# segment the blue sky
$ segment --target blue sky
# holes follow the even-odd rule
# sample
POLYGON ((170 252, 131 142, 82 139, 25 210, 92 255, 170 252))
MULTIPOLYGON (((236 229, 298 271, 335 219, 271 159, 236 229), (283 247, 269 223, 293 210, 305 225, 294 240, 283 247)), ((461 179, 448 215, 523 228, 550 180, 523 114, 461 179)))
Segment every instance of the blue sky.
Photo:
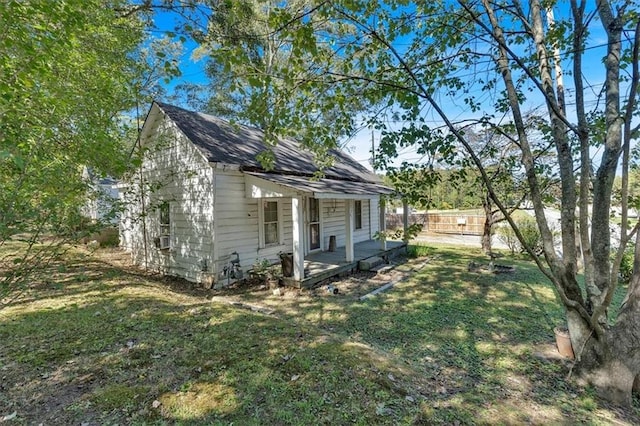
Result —
MULTIPOLYGON (((606 38, 603 30, 599 30, 595 25, 596 30, 591 34, 590 45, 595 47, 589 49, 584 64, 584 73, 586 84, 594 88, 587 93, 587 106, 594 105, 596 97, 602 85, 602 77, 597 73, 602 71, 601 59, 606 52, 606 38)), ((192 54, 197 45, 192 41, 187 41, 184 45, 184 49, 180 61, 181 77, 175 79, 165 86, 170 95, 177 85, 183 83, 204 83, 206 78, 204 70, 205 60, 198 61, 193 59, 192 54)), ((342 143, 346 151, 362 164, 368 167, 371 156, 372 133, 370 129, 364 128, 357 134, 342 143)), ((170 31, 174 29, 177 17, 167 13, 157 13, 154 17, 155 24, 159 31, 152 33, 158 37, 162 37, 162 31, 170 31)), ((472 114, 461 101, 457 104, 454 99, 443 101, 448 114, 457 119, 471 118, 472 114)), ((524 110, 535 110, 544 106, 544 100, 539 94, 532 92, 525 102, 524 110)), ((401 152, 400 160, 413 161, 420 161, 420 156, 411 148, 401 152)), ((573 97, 571 75, 565 75, 565 82, 567 89, 568 107, 570 115, 573 97)), ((440 118, 427 112, 427 121, 433 123, 441 123, 440 118)), ((567 13, 566 5, 555 12, 557 20, 567 13)), ((373 136, 376 146, 380 136, 374 132, 373 136)), ((392 125, 400 128, 403 123, 399 122, 392 125)), ((570 70, 570 66, 565 64, 565 70, 570 70)))

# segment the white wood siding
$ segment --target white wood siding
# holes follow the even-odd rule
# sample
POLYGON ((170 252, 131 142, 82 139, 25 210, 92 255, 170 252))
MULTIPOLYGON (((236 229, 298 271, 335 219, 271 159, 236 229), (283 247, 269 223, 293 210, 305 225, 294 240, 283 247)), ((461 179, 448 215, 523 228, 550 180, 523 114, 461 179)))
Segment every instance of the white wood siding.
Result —
POLYGON ((216 240, 218 256, 218 264, 223 265, 227 262, 231 253, 238 252, 242 269, 248 271, 257 260, 266 258, 274 263, 279 261, 278 253, 282 251, 290 252, 292 248, 292 227, 291 198, 270 199, 277 200, 281 205, 282 218, 280 222, 283 227, 284 244, 259 248, 259 203, 263 200, 247 198, 245 192, 245 176, 240 172, 215 169, 215 189, 216 193, 215 206, 217 224, 216 225, 216 240))
POLYGON ((156 128, 147 133, 141 142, 145 153, 141 169, 135 174, 130 191, 122 198, 129 199, 128 210, 122 221, 121 232, 124 248, 132 252, 133 261, 150 269, 200 282, 204 275, 213 272, 213 202, 214 192, 213 171, 206 159, 169 119, 161 118, 156 128), (159 250, 153 241, 160 235, 158 212, 157 208, 163 201, 170 204, 171 246, 170 250, 159 250), (144 198, 144 211, 139 202, 144 198))
POLYGON ((376 232, 380 231, 380 210, 379 212, 380 206, 379 199, 372 199, 368 201, 370 208, 370 212, 371 224, 370 223, 371 234, 370 236, 372 239, 376 232))
MULTIPOLYGON (((323 230, 324 246, 326 250, 329 246, 329 240, 332 235, 336 235, 336 247, 343 247, 345 244, 345 237, 346 233, 344 220, 345 210, 345 200, 340 200, 328 199, 323 201, 322 213, 323 223, 323 230)), ((358 230, 354 230, 354 243, 370 240, 375 233, 379 231, 379 224, 378 199, 374 200, 362 200, 362 228, 358 230)))

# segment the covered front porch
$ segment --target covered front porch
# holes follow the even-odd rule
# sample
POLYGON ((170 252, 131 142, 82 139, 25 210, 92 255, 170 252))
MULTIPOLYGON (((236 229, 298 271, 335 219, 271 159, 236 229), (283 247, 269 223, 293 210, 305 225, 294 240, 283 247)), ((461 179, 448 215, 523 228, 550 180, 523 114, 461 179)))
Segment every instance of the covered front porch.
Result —
MULTIPOLYGON (((386 243, 372 240, 375 233, 384 232, 384 203, 379 196, 392 194, 394 190, 378 183, 366 181, 352 181, 324 178, 315 178, 293 175, 245 172, 245 193, 247 198, 274 200, 291 199, 291 228, 292 278, 285 280, 289 285, 302 286, 310 286, 328 277, 350 269, 356 269, 360 260, 375 256, 389 256, 394 250, 387 250, 386 243), (363 218, 363 201, 367 201, 368 211, 367 217, 363 218), (336 242, 341 248, 335 248, 336 242), (333 242, 325 243, 326 239, 333 242)), ((273 229, 281 229, 280 225, 274 225, 273 229)), ((275 218, 281 215, 271 214, 275 218)))
POLYGON ((354 257, 352 261, 346 261, 346 247, 338 247, 334 252, 326 251, 313 253, 306 256, 304 260, 304 277, 297 279, 293 277, 284 278, 285 285, 301 288, 309 288, 328 278, 345 273, 349 273, 357 270, 361 261, 366 261, 375 262, 376 258, 387 260, 396 256, 406 251, 406 243, 399 241, 387 241, 384 249, 379 241, 370 240, 353 244, 354 257))

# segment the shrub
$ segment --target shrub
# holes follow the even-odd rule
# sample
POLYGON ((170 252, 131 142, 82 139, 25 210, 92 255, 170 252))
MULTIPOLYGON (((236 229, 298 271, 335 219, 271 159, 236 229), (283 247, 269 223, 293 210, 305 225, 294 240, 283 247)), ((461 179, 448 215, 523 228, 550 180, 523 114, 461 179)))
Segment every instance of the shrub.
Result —
POLYGON ((507 225, 499 227, 496 232, 499 240, 507 246, 510 251, 512 255, 517 251, 519 251, 520 245, 512 228, 507 224, 507 225))
MULTIPOLYGON (((542 239, 535 220, 533 217, 527 215, 523 215, 514 220, 515 224, 519 230, 523 238, 525 245, 531 248, 536 253, 542 253, 542 239)), ((517 238, 511 226, 504 226, 499 228, 498 233, 499 240, 508 246, 512 254, 516 252, 526 253, 525 247, 517 238)))
POLYGON ((420 232, 422 231, 423 225, 418 223, 414 223, 407 228, 406 232, 401 228, 394 230, 385 230, 377 232, 371 237, 377 241, 383 241, 391 239, 398 240, 411 240, 417 237, 420 232))
MULTIPOLYGON (((634 244, 632 243, 626 246, 621 262, 619 273, 619 278, 621 282, 628 283, 630 279, 633 272, 634 254, 634 244)), ((615 252, 613 252, 611 257, 614 258, 615 256, 615 252)))
POLYGON ((516 221, 516 225, 520 231, 523 237, 525 245, 520 247, 521 252, 526 252, 525 247, 526 246, 532 249, 536 253, 542 253, 542 241, 541 236, 536 223, 535 219, 530 217, 524 219, 524 217, 516 221))
POLYGON ((419 243, 417 244, 412 244, 407 247, 407 256, 410 258, 415 258, 427 256, 431 254, 433 250, 429 247, 425 245, 419 243))

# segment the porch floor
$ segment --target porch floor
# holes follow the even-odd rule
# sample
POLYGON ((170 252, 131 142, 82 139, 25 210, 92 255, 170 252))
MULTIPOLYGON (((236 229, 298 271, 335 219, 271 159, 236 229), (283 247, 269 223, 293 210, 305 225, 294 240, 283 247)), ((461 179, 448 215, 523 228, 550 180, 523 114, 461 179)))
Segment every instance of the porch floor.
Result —
POLYGON ((284 279, 286 285, 298 287, 309 288, 321 281, 334 276, 357 270, 359 261, 365 260, 374 257, 393 257, 406 248, 406 244, 398 241, 387 241, 387 249, 382 251, 379 241, 370 240, 354 244, 354 262, 346 262, 346 247, 337 247, 335 251, 331 252, 326 251, 314 253, 307 255, 304 262, 305 268, 305 277, 301 282, 289 277, 284 279))

